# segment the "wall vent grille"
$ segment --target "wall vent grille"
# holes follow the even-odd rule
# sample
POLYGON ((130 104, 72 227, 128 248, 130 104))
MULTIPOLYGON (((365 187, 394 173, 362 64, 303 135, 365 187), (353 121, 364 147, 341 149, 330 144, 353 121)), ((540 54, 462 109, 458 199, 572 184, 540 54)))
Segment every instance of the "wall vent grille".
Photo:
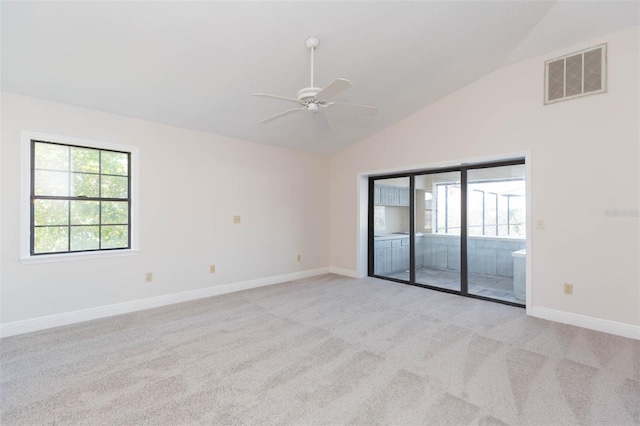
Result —
POLYGON ((607 61, 606 51, 607 45, 603 44, 550 60, 545 62, 545 94, 544 103, 548 104, 594 94, 605 93, 607 89, 606 81, 607 61))

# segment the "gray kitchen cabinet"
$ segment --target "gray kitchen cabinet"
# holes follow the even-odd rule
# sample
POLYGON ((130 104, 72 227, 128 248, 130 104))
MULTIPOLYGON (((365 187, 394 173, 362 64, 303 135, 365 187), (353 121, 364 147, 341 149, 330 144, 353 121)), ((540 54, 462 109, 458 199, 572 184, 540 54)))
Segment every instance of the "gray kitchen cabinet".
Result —
POLYGON ((422 236, 416 236, 415 243, 415 267, 418 268, 422 268, 424 265, 424 246, 423 241, 424 241, 422 236))
POLYGON ((409 238, 400 238, 398 239, 392 240, 392 271, 395 272, 407 270, 409 267, 409 238))
POLYGON ((392 271, 394 272, 403 270, 403 248, 402 246, 392 247, 392 271))
POLYGON ((374 185, 374 205, 395 206, 409 206, 409 200, 410 196, 409 192, 409 188, 392 186, 374 185))
POLYGON ((405 238, 401 239, 401 261, 400 259, 401 265, 401 270, 408 270, 410 266, 410 243, 409 238, 405 238))
POLYGON ((401 188, 398 188, 399 204, 401 206, 409 206, 410 193, 409 188, 401 188))
MULTIPOLYGON (((374 242, 374 273, 377 275, 384 275, 396 272, 407 271, 410 267, 410 241, 408 237, 402 237, 393 239, 374 242)), ((423 242, 422 237, 416 237, 416 267, 421 267, 424 265, 423 254, 423 242)))
POLYGON ((395 206, 399 204, 399 195, 397 187, 381 187, 381 197, 385 205, 391 206, 395 206))
POLYGON ((374 246, 375 255, 374 262, 374 274, 381 275, 389 273, 392 271, 392 240, 387 240, 385 241, 375 241, 374 246))

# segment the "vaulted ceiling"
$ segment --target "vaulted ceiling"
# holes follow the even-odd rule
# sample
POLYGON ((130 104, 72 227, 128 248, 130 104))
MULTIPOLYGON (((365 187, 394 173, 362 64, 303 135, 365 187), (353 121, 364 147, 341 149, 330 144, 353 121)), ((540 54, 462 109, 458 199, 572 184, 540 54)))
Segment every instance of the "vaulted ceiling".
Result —
POLYGON ((328 156, 377 132, 442 97, 505 65, 638 24, 640 3, 633 1, 426 1, 218 2, 152 1, 130 2, 14 2, 2 1, 2 90, 236 138, 328 156), (330 111, 323 117, 300 112, 262 125, 257 121, 292 107, 288 103, 249 96, 253 92, 265 92, 291 97, 309 84, 309 53, 303 42, 311 35, 321 39, 315 58, 316 86, 324 86, 337 77, 348 79, 355 85, 335 99, 339 101, 378 106, 379 114, 369 119, 330 111))

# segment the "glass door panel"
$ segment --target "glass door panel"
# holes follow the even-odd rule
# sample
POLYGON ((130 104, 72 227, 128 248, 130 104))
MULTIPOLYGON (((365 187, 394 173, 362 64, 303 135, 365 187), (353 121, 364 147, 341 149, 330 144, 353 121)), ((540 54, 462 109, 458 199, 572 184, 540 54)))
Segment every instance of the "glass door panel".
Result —
POLYGON ((467 170, 467 251, 468 293, 481 296, 518 303, 525 303, 526 213, 525 168, 524 164, 467 170))
POLYGON ((415 228, 416 232, 415 253, 415 282, 419 284, 460 291, 460 267, 461 263, 460 254, 461 214, 461 173, 457 171, 444 173, 432 173, 415 176, 415 228))
POLYGON ((410 177, 375 179, 374 187, 374 274, 385 277, 409 281, 410 277, 410 242, 409 237, 410 211, 410 177))

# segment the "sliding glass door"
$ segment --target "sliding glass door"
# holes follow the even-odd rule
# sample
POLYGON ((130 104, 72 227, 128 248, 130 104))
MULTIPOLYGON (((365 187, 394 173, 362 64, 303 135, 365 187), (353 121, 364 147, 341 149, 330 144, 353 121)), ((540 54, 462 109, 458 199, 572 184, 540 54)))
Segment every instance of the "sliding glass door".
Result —
POLYGON ((377 275, 398 280, 409 281, 410 273, 410 177, 405 177, 379 179, 375 181, 373 198, 374 232, 374 273, 377 275))
POLYGON ((524 159, 503 162, 475 164, 436 170, 430 170, 370 178, 369 247, 369 275, 405 283, 473 297, 489 299, 522 306, 525 302, 526 225, 526 194, 524 159))
POLYGON ((419 284, 457 291, 461 289, 460 269, 461 263, 461 245, 460 241, 461 229, 461 173, 457 171, 443 173, 432 173, 415 176, 415 245, 416 249, 415 264, 415 282, 419 284))
POLYGON ((526 211, 525 166, 521 164, 469 170, 467 176, 467 241, 468 293, 476 295, 518 303, 525 303, 525 283, 524 270, 526 251, 526 211))

